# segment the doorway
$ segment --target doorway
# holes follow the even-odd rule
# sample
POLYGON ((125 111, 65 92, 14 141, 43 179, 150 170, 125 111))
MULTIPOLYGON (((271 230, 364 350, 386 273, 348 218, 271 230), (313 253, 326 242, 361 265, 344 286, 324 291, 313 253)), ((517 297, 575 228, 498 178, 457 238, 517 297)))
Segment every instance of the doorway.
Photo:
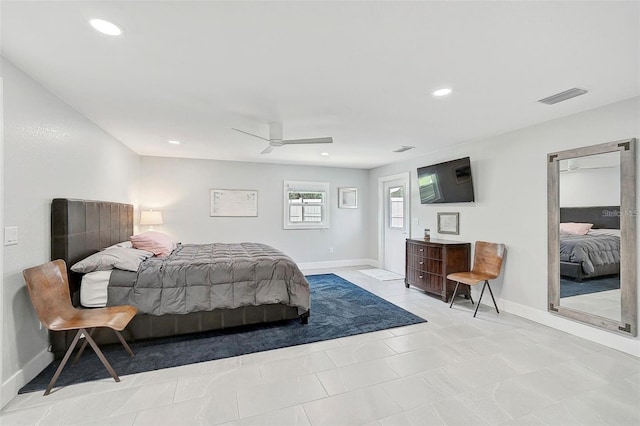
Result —
POLYGON ((383 269, 405 276, 405 240, 410 236, 410 199, 409 172, 401 174, 379 178, 379 221, 380 225, 379 238, 380 247, 379 252, 380 265, 383 269))

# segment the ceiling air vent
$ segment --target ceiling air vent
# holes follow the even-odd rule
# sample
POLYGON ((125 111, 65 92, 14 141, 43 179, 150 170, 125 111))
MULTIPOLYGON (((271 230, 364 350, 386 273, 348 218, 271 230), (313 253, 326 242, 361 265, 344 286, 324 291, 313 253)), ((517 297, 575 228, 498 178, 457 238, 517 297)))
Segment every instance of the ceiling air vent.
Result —
POLYGON ((589 91, 582 89, 577 88, 573 88, 568 90, 561 92, 540 100, 537 102, 543 103, 548 105, 552 105, 587 93, 589 91))
POLYGON ((398 153, 404 152, 416 148, 413 146, 402 146, 402 147, 395 150, 393 150, 393 152, 398 153))

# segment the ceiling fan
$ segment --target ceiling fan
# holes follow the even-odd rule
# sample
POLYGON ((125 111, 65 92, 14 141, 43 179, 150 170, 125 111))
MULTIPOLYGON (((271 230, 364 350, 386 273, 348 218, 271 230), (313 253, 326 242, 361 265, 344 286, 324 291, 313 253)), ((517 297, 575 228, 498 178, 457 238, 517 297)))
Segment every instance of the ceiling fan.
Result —
POLYGON ((269 125, 269 137, 268 139, 261 136, 250 133, 240 129, 234 128, 232 129, 266 141, 270 144, 260 154, 269 154, 274 148, 286 145, 303 144, 314 144, 333 143, 332 137, 313 138, 284 140, 283 137, 283 128, 282 123, 271 122, 269 125))
POLYGON ((619 164, 595 163, 582 163, 576 158, 572 158, 565 162, 567 166, 561 165, 560 172, 572 172, 582 170, 589 170, 606 169, 619 167, 619 164))

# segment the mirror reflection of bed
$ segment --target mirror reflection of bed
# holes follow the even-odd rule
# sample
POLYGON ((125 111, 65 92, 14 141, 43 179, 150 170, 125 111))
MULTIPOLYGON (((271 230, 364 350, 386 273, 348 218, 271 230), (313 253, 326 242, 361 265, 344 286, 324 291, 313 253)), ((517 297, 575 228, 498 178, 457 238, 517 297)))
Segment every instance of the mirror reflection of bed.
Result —
POLYGON ((621 316, 620 265, 620 159, 618 151, 609 153, 569 159, 560 161, 560 300, 561 306, 620 321, 621 316))

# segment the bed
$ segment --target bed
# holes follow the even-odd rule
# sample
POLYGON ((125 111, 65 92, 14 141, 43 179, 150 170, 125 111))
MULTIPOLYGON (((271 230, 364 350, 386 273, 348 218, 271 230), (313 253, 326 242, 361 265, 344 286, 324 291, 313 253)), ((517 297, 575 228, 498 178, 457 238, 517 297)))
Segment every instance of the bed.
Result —
POLYGON ((560 232, 560 272, 561 276, 567 277, 579 282, 586 278, 590 278, 608 275, 620 274, 620 206, 594 206, 592 207, 582 207, 560 208, 560 218, 561 226, 566 223, 593 224, 590 231, 583 235, 570 235, 560 232))
MULTIPOLYGON (((271 247, 255 243, 236 244, 180 245, 166 258, 151 257, 142 262, 137 272, 114 270, 92 275, 84 284, 93 288, 87 295, 83 294, 82 301, 88 307, 128 303, 138 305, 140 312, 123 332, 127 341, 176 335, 260 323, 297 319, 306 324, 310 315, 308 283, 294 262, 287 256, 271 247), (176 289, 162 291, 170 274, 160 275, 165 270, 174 271, 173 275, 183 275, 191 268, 199 269, 201 273, 208 266, 207 276, 216 277, 224 275, 241 277, 235 280, 246 286, 248 282, 254 282, 256 295, 253 300, 241 297, 242 292, 216 278, 218 293, 238 294, 237 298, 228 303, 214 303, 215 297, 202 299, 202 286, 190 286, 182 291, 180 302, 172 303, 167 295, 176 289), (276 286, 287 286, 288 280, 295 280, 296 293, 283 300, 281 292, 269 290, 268 282, 272 277, 276 286), (146 284, 142 290, 133 287, 139 271, 144 271, 146 284), (159 293, 163 295, 161 305, 153 305, 145 302, 159 293), (235 264, 246 263, 247 270, 235 274, 235 264), (275 256, 272 265, 268 263, 269 255, 275 256)), ((53 199, 51 214, 51 259, 63 259, 67 264, 73 305, 81 306, 80 284, 84 275, 71 271, 71 266, 93 254, 106 248, 128 240, 133 233, 133 206, 128 204, 72 199, 53 199)), ((51 335, 52 352, 61 357, 73 337, 64 332, 56 332, 51 335)), ((94 337, 100 343, 113 343, 116 339, 109 333, 96 330, 94 337)))

